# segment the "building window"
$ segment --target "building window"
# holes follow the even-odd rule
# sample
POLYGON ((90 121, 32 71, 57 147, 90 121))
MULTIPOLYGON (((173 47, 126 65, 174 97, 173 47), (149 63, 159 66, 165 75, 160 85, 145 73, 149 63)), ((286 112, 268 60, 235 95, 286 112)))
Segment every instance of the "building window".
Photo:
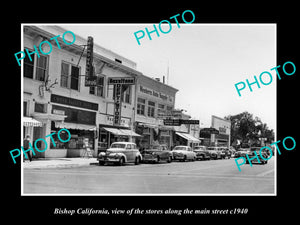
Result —
POLYGON ((166 109, 167 112, 171 112, 173 109, 173 107, 171 106, 167 106, 166 109))
MULTIPOLYGON (((121 88, 121 102, 127 103, 130 104, 131 94, 131 85, 122 85, 121 88)), ((113 95, 113 99, 115 98, 116 88, 115 90, 115 86, 114 84, 113 95)))
POLYGON ((35 105, 34 112, 45 113, 47 112, 47 105, 45 104, 35 102, 35 105))
POLYGON ((122 61, 116 58, 115 57, 115 61, 122 64, 122 61))
POLYGON ((140 115, 145 115, 145 99, 139 98, 137 100, 137 114, 140 115))
POLYGON ((165 105, 161 104, 158 104, 158 113, 163 114, 165 113, 165 105))
POLYGON ((97 86, 95 87, 90 87, 89 93, 97 96, 104 97, 104 77, 102 76, 97 76, 97 86))
POLYGON ((149 101, 148 102, 148 117, 154 117, 155 115, 155 102, 149 101))
POLYGON ((79 80, 80 68, 65 62, 62 62, 61 67, 61 87, 64 87, 79 91, 79 80))
MULTIPOLYGON (((24 60, 24 77, 25 77, 38 80, 41 81, 45 81, 48 73, 48 56, 40 55, 39 58, 36 54, 32 54, 31 57, 32 61, 30 61, 29 57, 25 57, 24 60)), ((34 51, 27 49, 29 53, 32 53, 34 51)))
POLYGON ((36 72, 36 80, 43 81, 45 81, 45 79, 47 75, 47 57, 42 55, 39 56, 41 57, 37 57, 36 72))
POLYGON ((27 101, 23 101, 23 116, 28 116, 28 107, 27 109, 28 105, 28 102, 27 101))
MULTIPOLYGON (((34 58, 36 57, 32 57, 33 59, 31 62, 29 58, 30 57, 25 57, 24 60, 24 77, 27 77, 33 79, 34 70, 34 58)), ((29 50, 29 53, 33 52, 29 50)))

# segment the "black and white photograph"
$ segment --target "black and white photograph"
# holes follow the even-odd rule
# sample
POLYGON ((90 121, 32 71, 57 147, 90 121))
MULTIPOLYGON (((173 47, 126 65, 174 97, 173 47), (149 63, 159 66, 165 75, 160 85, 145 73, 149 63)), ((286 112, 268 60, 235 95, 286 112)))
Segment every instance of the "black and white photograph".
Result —
POLYGON ((5 177, 2 184, 8 197, 4 202, 4 216, 11 219, 20 217, 26 223, 60 223, 64 221, 71 223, 157 222, 162 221, 184 223, 188 222, 215 223, 215 219, 232 222, 257 221, 271 222, 284 217, 291 218, 297 216, 297 207, 292 204, 297 194, 297 119, 297 74, 295 6, 287 2, 265 6, 253 2, 236 5, 228 2, 220 4, 215 2, 209 7, 199 2, 199 6, 185 6, 179 3, 159 4, 141 2, 134 4, 114 2, 109 8, 104 2, 65 3, 37 4, 29 3, 3 17, 4 57, 3 67, 8 71, 3 74, 2 103, 3 136, 2 145, 6 155, 2 164, 5 177))
MULTIPOLYGON (((23 66, 22 106, 23 118, 23 136, 31 141, 33 151, 27 151, 28 158, 23 156, 22 173, 23 195, 89 195, 152 195, 276 195, 276 149, 272 144, 276 139, 276 78, 276 70, 270 70, 276 66, 276 24, 188 24, 182 21, 179 25, 167 21, 159 24, 22 24, 24 51, 17 55, 23 66)), ((292 65, 286 65, 286 69, 290 74, 293 69, 292 65)))

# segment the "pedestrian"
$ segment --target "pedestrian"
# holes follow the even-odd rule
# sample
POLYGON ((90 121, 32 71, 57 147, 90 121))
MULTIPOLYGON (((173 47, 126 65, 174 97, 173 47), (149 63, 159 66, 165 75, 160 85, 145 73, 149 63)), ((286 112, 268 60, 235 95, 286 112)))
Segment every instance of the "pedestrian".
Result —
MULTIPOLYGON (((28 133, 23 141, 23 146, 24 150, 26 150, 30 148, 29 146, 30 140, 30 136, 28 133)), ((31 163, 32 160, 31 151, 27 151, 29 152, 26 152, 28 158, 31 163)), ((25 161, 25 157, 23 157, 23 162, 25 161)))

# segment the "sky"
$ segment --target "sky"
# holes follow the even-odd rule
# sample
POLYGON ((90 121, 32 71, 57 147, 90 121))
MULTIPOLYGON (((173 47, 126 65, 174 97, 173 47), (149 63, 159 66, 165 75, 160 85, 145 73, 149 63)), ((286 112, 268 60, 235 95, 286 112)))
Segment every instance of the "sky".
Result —
MULTIPOLYGON (((276 78, 275 71, 269 70, 276 66, 276 24, 180 24, 180 28, 174 23, 170 32, 166 34, 159 32, 159 38, 155 32, 151 34, 152 40, 146 36, 140 40, 139 46, 133 33, 142 30, 146 33, 145 28, 147 27, 149 31, 153 30, 153 24, 158 27, 159 21, 151 24, 67 24, 59 25, 84 38, 92 36, 95 43, 137 63, 137 70, 150 77, 161 77, 165 74, 167 83, 179 90, 176 95, 175 108, 184 110, 195 119, 200 119, 200 127, 211 127, 211 116, 214 115, 222 118, 228 115, 234 115, 246 111, 258 117, 272 129, 276 130, 276 78), (246 87, 239 96, 234 85, 239 82, 254 82, 254 75, 259 79, 260 74, 265 71, 271 72, 274 80, 268 85, 261 85, 259 89, 256 84, 252 85, 253 93, 246 87), (167 80, 168 67, 169 75, 167 80)), ((265 83, 269 82, 270 78, 265 73, 261 78, 265 83)), ((170 27, 162 25, 162 30, 167 31, 170 27)))

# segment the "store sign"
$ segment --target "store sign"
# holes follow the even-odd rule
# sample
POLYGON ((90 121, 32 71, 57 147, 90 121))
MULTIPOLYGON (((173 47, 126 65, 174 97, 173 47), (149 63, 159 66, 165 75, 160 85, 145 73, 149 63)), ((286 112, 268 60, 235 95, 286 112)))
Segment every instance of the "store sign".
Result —
POLYGON ((108 85, 112 85, 112 84, 114 85, 119 84, 134 85, 135 83, 135 78, 133 77, 116 77, 114 78, 108 78, 108 85))
POLYGON ((51 94, 51 102, 56 103, 73 106, 83 108, 94 110, 98 111, 98 104, 90 102, 80 100, 72 98, 62 96, 53 94, 51 94))
POLYGON ((164 119, 163 121, 164 125, 169 126, 180 126, 181 124, 179 119, 164 119))
POLYGON ((120 125, 121 119, 121 84, 116 84, 115 87, 116 92, 114 102, 114 125, 120 125))
POLYGON ((160 98, 163 100, 173 102, 173 98, 172 97, 167 95, 160 92, 158 92, 152 89, 147 88, 141 85, 140 84, 139 91, 146 94, 151 95, 155 97, 160 98))
POLYGON ((180 120, 181 124, 198 124, 199 126, 199 120, 184 120, 182 119, 180 120))
POLYGON ((94 76, 93 59, 93 38, 90 36, 89 35, 87 42, 87 48, 86 65, 85 82, 85 86, 92 87, 97 85, 96 76, 94 76))
POLYGON ((181 110, 172 110, 172 111, 161 113, 163 112, 158 112, 157 114, 159 119, 160 118, 166 118, 171 117, 175 119, 176 118, 180 119, 182 118, 182 114, 181 110))
POLYGON ((164 125, 175 126, 181 126, 183 124, 199 124, 199 120, 191 120, 175 119, 165 119, 163 120, 164 124, 164 125))

